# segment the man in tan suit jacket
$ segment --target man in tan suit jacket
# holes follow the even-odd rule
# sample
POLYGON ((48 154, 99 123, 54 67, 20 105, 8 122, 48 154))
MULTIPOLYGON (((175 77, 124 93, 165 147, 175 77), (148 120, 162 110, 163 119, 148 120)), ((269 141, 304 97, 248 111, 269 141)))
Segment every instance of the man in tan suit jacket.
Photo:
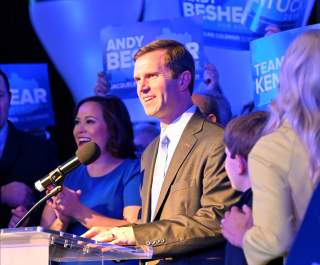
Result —
POLYGON ((161 134, 147 148, 142 157, 142 168, 144 175, 142 191, 142 218, 141 223, 126 227, 116 228, 109 230, 91 229, 86 235, 97 240, 126 244, 148 245, 153 247, 153 258, 161 258, 160 264, 223 264, 223 254, 224 241, 221 235, 220 222, 226 208, 236 201, 235 192, 232 190, 224 169, 224 158, 223 131, 220 127, 207 121, 193 105, 191 98, 194 80, 194 62, 191 55, 181 43, 169 40, 159 40, 149 44, 138 51, 135 57, 135 69, 134 77, 137 84, 138 95, 146 113, 159 119, 161 123, 161 134), (168 153, 166 157, 160 155, 160 141, 165 135, 169 137, 168 153), (166 172, 163 178, 159 180, 159 166, 163 159, 167 160, 166 172), (158 186, 159 190, 158 198, 155 191, 158 186))

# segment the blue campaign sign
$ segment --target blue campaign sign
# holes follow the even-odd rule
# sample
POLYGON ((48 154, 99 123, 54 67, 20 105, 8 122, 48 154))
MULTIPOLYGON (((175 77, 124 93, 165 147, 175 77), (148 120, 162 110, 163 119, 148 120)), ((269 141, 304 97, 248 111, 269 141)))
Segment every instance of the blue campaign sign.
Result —
POLYGON ((9 118, 18 128, 25 129, 30 129, 39 128, 54 124, 54 117, 49 82, 47 64, 2 64, 0 67, 7 75, 10 83, 10 88, 12 96, 9 112, 9 118))
POLYGON ((243 22, 251 31, 256 32, 261 34, 265 34, 266 28, 270 25, 276 25, 281 31, 295 28, 303 25, 303 20, 310 1, 313 5, 314 0, 305 1, 297 0, 264 0, 266 1, 248 0, 244 14, 243 22))
POLYGON ((202 15, 204 20, 203 25, 204 29, 204 41, 205 45, 221 46, 226 48, 241 49, 248 49, 250 41, 262 35, 260 35, 249 30, 242 22, 245 7, 247 0, 201 0, 197 1, 193 0, 180 0, 180 4, 183 16, 190 17, 197 15, 202 15))
POLYGON ((101 37, 103 44, 103 64, 107 79, 110 84, 110 92, 124 98, 130 98, 137 97, 135 83, 133 77, 134 66, 133 57, 137 50, 150 42, 159 39, 171 39, 176 40, 184 44, 190 52, 195 60, 196 70, 195 87, 200 86, 203 69, 204 57, 203 43, 202 20, 197 17, 192 19, 184 18, 169 20, 162 20, 149 22, 137 23, 117 27, 111 26, 107 27, 101 31, 101 37))
POLYGON ((320 24, 316 24, 309 26, 303 27, 279 33, 253 41, 250 45, 251 55, 251 63, 254 86, 254 102, 257 107, 263 107, 270 103, 276 96, 279 82, 279 78, 280 68, 286 51, 291 42, 302 32, 311 29, 316 29, 320 28, 320 24))
POLYGON ((314 0, 303 1, 299 0, 209 0, 179 0, 182 13, 184 17, 191 17, 195 15, 202 15, 204 20, 203 24, 204 30, 204 44, 210 46, 220 46, 225 48, 238 49, 248 49, 250 41, 263 36, 269 31, 268 26, 272 26, 277 31, 285 30, 305 25, 306 19, 309 15, 312 5, 313 7, 314 0))

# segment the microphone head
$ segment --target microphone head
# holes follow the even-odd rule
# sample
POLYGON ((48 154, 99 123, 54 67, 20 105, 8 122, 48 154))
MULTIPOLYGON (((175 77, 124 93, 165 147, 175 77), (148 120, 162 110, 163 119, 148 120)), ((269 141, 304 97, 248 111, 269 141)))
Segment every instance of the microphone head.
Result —
POLYGON ((87 165, 93 162, 99 157, 101 152, 99 147, 96 143, 92 142, 88 142, 80 146, 76 152, 76 156, 79 160, 81 164, 87 165))

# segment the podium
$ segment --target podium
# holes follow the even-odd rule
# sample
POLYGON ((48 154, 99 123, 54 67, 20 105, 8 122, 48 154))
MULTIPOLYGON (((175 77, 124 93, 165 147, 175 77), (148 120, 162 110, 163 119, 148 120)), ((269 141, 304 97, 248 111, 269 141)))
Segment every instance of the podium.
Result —
POLYGON ((79 262, 79 265, 85 261, 97 261, 103 265, 105 260, 121 260, 144 259, 150 259, 152 256, 152 248, 148 246, 120 246, 107 243, 103 243, 81 237, 72 234, 41 228, 43 227, 24 227, 26 228, 0 229, 0 265, 21 265, 25 264, 40 265, 57 264, 54 262, 79 262))

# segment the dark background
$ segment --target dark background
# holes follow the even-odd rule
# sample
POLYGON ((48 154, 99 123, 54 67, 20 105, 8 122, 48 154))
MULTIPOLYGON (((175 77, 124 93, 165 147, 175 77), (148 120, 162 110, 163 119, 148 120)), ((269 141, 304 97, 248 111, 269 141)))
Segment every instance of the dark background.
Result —
MULTIPOLYGON (((74 102, 68 88, 52 63, 33 30, 29 17, 28 9, 29 5, 29 1, 25 0, 0 0, 0 63, 48 63, 52 98, 55 115, 56 125, 49 128, 53 141, 55 141, 59 148, 61 160, 63 161, 74 155, 75 147, 72 135, 74 102)), ((320 23, 320 0, 316 0, 311 16, 309 20, 309 24, 320 23)))
POLYGON ((73 156, 76 148, 72 135, 74 102, 69 90, 63 79, 57 71, 37 37, 33 30, 29 16, 28 7, 29 9, 29 1, 25 0, 0 0, 0 63, 48 63, 49 75, 56 125, 48 128, 52 139, 58 146, 61 162, 73 156))

